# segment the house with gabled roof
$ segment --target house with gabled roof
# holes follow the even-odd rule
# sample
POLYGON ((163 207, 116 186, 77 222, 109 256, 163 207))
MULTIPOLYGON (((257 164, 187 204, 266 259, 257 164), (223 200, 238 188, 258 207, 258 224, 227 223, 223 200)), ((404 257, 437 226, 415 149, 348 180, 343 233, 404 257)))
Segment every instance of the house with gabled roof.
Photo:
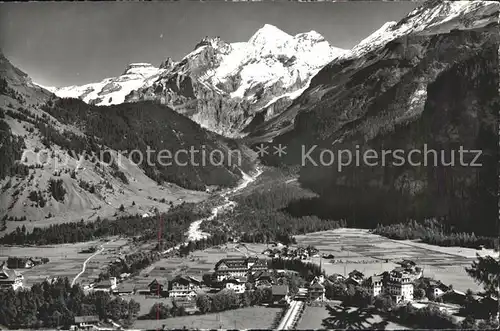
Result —
POLYGON ((96 292, 108 292, 110 293, 114 291, 117 287, 117 282, 116 277, 111 277, 111 278, 104 280, 102 280, 96 283, 91 287, 91 291, 96 292))
POLYGON ((286 285, 273 285, 271 289, 272 297, 272 303, 276 304, 277 303, 281 303, 288 302, 289 300, 289 287, 286 285))
POLYGON ((166 284, 162 282, 158 281, 156 278, 148 284, 148 286, 150 294, 155 295, 162 295, 166 287, 167 289, 168 287, 168 283, 165 287, 166 284))
POLYGON ((98 325, 100 320, 98 316, 92 315, 93 316, 88 315, 90 316, 75 316, 74 318, 75 324, 79 329, 90 330, 96 328, 98 325))
POLYGON ((310 284, 308 288, 308 300, 311 301, 323 301, 326 299, 325 296, 326 291, 325 286, 319 283, 319 282, 315 282, 311 284, 310 284))
POLYGON ((348 276, 347 282, 352 284, 355 285, 361 285, 363 281, 364 277, 364 274, 361 272, 357 270, 353 270, 348 274, 349 278, 348 276))
POLYGON ((0 270, 0 289, 11 289, 15 290, 19 289, 23 287, 24 276, 17 271, 15 270, 10 269, 5 266, 4 262, 1 269, 0 270))
POLYGON ((137 291, 136 285, 135 284, 127 283, 121 283, 113 292, 114 294, 121 295, 126 295, 135 294, 137 291))
POLYGON ((259 286, 260 283, 267 283, 271 284, 273 281, 275 277, 267 270, 262 270, 264 271, 259 271, 255 272, 252 276, 253 281, 254 281, 256 286, 259 286))
POLYGON ((193 277, 185 275, 179 275, 172 279, 172 280, 169 284, 169 297, 177 298, 190 296, 193 293, 200 289, 201 289, 202 282, 199 280, 193 277))
POLYGON ((449 291, 450 291, 451 288, 448 286, 439 281, 431 281, 430 284, 430 290, 434 298, 437 298, 442 296, 449 291))

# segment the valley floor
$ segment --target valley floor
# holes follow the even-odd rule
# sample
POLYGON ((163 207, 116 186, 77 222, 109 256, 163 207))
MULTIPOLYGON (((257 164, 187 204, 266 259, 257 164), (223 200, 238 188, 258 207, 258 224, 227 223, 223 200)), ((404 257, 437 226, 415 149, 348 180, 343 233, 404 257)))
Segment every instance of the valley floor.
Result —
POLYGON ((441 281, 445 284, 452 284, 455 289, 463 291, 469 289, 476 291, 483 289, 480 285, 476 284, 472 278, 467 275, 465 268, 470 266, 475 258, 475 254, 499 256, 491 250, 476 250, 468 248, 454 247, 443 247, 430 245, 407 240, 403 241, 394 240, 370 233, 365 229, 342 228, 336 230, 312 233, 295 236, 299 245, 312 245, 319 249, 321 253, 331 254, 335 255, 334 261, 317 257, 311 258, 311 262, 321 263, 327 274, 338 273, 344 275, 356 269, 368 277, 374 274, 379 274, 385 271, 389 271, 399 265, 395 264, 404 259, 413 260, 424 269, 424 276, 431 277, 441 281))
POLYGON ((17 269, 23 274, 25 286, 30 287, 32 284, 40 282, 47 278, 64 277, 68 277, 70 282, 81 272, 84 261, 95 253, 81 253, 79 252, 92 246, 99 248, 102 244, 104 249, 101 253, 96 255, 87 263, 85 271, 80 276, 77 282, 83 285, 86 285, 94 281, 101 272, 107 267, 108 263, 117 259, 118 257, 140 249, 142 248, 130 244, 128 240, 115 237, 105 239, 72 244, 52 245, 31 247, 29 246, 2 246, 0 250, 0 261, 7 260, 8 257, 45 257, 49 259, 48 263, 37 266, 30 269, 17 269))

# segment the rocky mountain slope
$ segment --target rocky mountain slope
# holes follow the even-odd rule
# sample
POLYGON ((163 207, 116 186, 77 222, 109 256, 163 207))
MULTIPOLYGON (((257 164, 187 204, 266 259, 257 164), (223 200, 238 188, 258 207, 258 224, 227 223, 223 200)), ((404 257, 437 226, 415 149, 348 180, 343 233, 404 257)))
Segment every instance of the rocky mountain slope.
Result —
MULTIPOLYGON (((269 154, 265 160, 270 164, 300 166, 300 183, 322 195, 319 199, 295 206, 297 212, 312 210, 330 218, 346 218, 351 224, 373 226, 378 223, 437 217, 450 227, 483 234, 493 234, 498 215, 497 192, 499 81, 499 35, 498 22, 499 4, 495 2, 449 2, 429 1, 410 13, 398 23, 387 25, 354 50, 359 55, 330 63, 315 76, 307 90, 285 111, 267 124, 262 126, 246 141, 250 143, 273 140, 273 145, 282 144, 287 146, 287 156, 279 158, 269 154), (450 162, 452 150, 457 153, 454 167, 444 165, 440 160, 438 166, 413 166, 407 161, 402 165, 389 155, 384 166, 381 162, 381 151, 402 149, 406 154, 413 149, 423 151, 425 143, 428 150, 444 151, 445 162, 450 162), (461 147, 467 150, 483 150, 480 159, 481 167, 460 166, 458 151, 461 147), (339 170, 338 163, 350 161, 345 153, 339 160, 338 150, 350 150, 353 159, 357 149, 362 160, 358 164, 354 161, 339 170), (378 153, 378 165, 372 167, 362 159, 364 151, 372 149, 378 153), (309 155, 318 166, 303 156, 315 145, 319 146, 309 155)), ((466 163, 471 163, 474 155, 465 156, 466 163)))
POLYGON ((392 21, 385 24, 379 29, 363 40, 352 49, 347 55, 351 57, 357 57, 363 54, 376 49, 382 47, 390 41, 405 35, 428 35, 449 32, 454 29, 467 30, 483 27, 493 22, 498 20, 498 5, 492 1, 452 1, 432 0, 417 8, 406 15, 403 19, 398 22, 392 21))
POLYGON ((204 38, 194 49, 179 62, 166 61, 160 68, 142 67, 135 73, 129 73, 97 83, 81 86, 58 89, 54 91, 58 96, 79 98, 88 103, 99 105, 116 104, 124 101, 131 102, 143 100, 154 100, 166 105, 195 121, 203 127, 229 137, 241 136, 245 128, 250 128, 277 115, 291 103, 308 85, 312 76, 318 72, 323 66, 344 53, 345 50, 333 47, 319 34, 313 31, 292 36, 271 25, 265 25, 252 36, 248 42, 227 43, 219 38, 204 38))
POLYGON ((76 99, 60 99, 48 91, 32 83, 30 78, 1 55, 0 60, 0 154, 0 231, 7 230, 23 225, 27 227, 47 225, 62 221, 94 219, 98 217, 117 217, 129 214, 151 214, 155 210, 166 211, 173 205, 186 201, 200 201, 207 197, 205 189, 236 185, 243 175, 242 171, 251 172, 254 167, 247 150, 241 151, 236 144, 204 129, 187 118, 162 105, 146 102, 109 106, 93 106, 76 99), (184 153, 177 158, 182 164, 174 162, 175 152, 182 149, 200 151, 193 159, 184 153), (171 155, 170 159, 163 158, 163 166, 158 160, 158 151, 165 150, 171 155), (143 162, 130 155, 130 150, 137 150, 136 154, 143 153, 143 162), (228 154, 236 154, 232 164, 228 164, 228 154), (148 161, 148 148, 157 152, 148 161), (211 153, 214 149, 218 151, 213 159, 218 163, 211 163, 211 153), (207 156, 199 156, 204 151, 207 156))

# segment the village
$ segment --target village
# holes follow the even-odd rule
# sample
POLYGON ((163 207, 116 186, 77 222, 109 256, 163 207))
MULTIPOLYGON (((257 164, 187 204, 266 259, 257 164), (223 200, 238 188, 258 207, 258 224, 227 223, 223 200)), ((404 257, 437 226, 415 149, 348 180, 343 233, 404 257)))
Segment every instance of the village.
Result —
MULTIPOLYGON (((231 295, 236 295, 242 302, 247 298, 257 305, 274 309, 278 307, 281 311, 279 321, 273 327, 279 329, 289 329, 296 328, 304 312, 311 306, 324 306, 346 302, 351 305, 377 305, 377 301, 390 300, 386 305, 390 307, 404 306, 409 304, 418 309, 431 306, 451 315, 458 315, 466 301, 472 299, 493 308, 499 303, 495 297, 483 297, 470 291, 465 293, 430 277, 426 277, 424 268, 411 260, 405 259, 398 262, 398 267, 375 274, 366 275, 356 269, 344 274, 335 273, 327 275, 320 267, 323 259, 335 262, 335 255, 322 253, 312 245, 291 248, 279 243, 272 243, 259 254, 223 258, 214 264, 212 270, 199 277, 181 273, 173 275, 165 269, 166 277, 151 279, 148 284, 135 284, 133 275, 127 273, 93 282, 82 287, 86 293, 104 292, 114 296, 125 298, 144 298, 145 302, 166 302, 177 307, 181 312, 177 316, 201 315, 226 309, 214 307, 206 308, 200 307, 200 297, 219 295, 220 300, 230 300, 231 295), (320 259, 319 265, 308 262, 313 256, 320 259), (259 299, 254 301, 257 291, 259 299)), ((0 288, 18 290, 24 287, 24 277, 19 270, 35 267, 41 263, 42 259, 18 258, 2 265, 0 273, 0 288)), ((96 316, 75 316, 73 329, 84 329, 105 330, 120 328, 112 321, 105 323, 96 316)), ((154 320, 154 316, 143 316, 140 323, 146 323, 148 319, 154 320)), ((231 309, 244 306, 238 304, 231 309)), ((181 317, 171 316, 169 320, 181 317)), ((389 307, 378 307, 383 310, 389 307)))

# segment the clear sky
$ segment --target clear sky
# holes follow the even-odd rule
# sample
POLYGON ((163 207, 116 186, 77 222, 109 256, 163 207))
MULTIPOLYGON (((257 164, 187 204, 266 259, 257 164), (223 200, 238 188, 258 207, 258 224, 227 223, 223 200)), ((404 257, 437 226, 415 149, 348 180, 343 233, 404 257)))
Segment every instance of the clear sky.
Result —
POLYGON ((219 36, 227 42, 246 41, 261 27, 266 23, 274 25, 291 35, 312 30, 319 32, 335 47, 350 48, 388 21, 398 20, 419 4, 414 2, 339 2, 335 3, 263 2, 210 2, 179 1, 173 2, 62 2, 0 3, 0 47, 9 60, 31 76, 35 82, 48 86, 63 86, 88 83, 121 74, 129 62, 148 62, 158 66, 166 56, 178 60, 191 51, 199 40, 205 36, 219 36))

